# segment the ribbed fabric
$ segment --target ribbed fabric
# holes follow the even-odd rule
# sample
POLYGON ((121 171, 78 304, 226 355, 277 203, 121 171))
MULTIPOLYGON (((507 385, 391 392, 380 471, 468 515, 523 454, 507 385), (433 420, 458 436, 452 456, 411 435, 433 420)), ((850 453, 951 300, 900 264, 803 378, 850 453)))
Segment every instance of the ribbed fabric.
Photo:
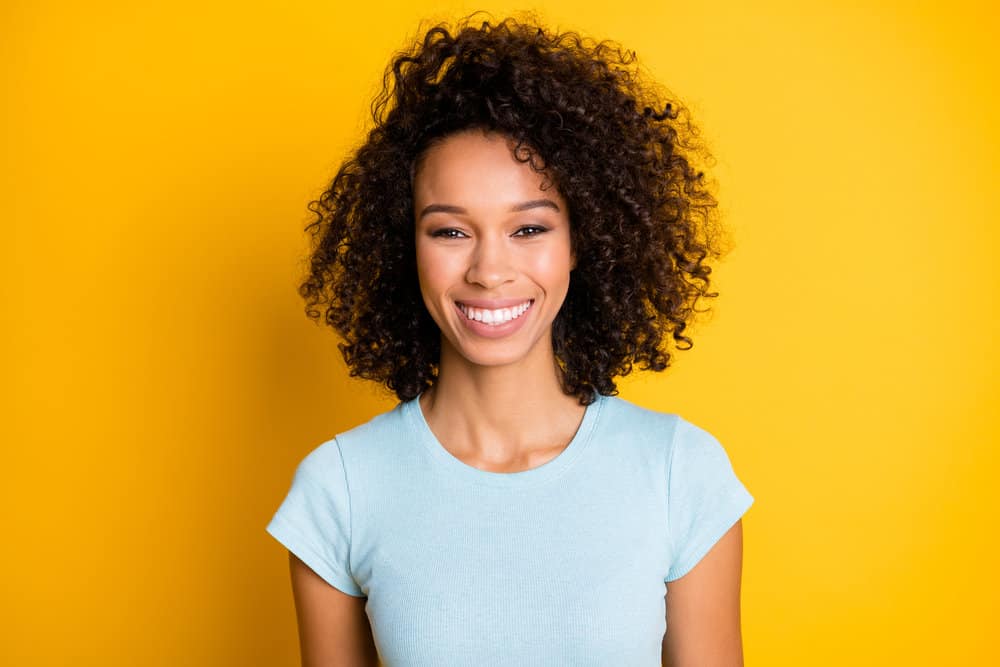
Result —
POLYGON ((266 530, 333 586, 351 595, 368 598, 366 608, 383 667, 598 666, 658 667, 665 628, 665 582, 684 576, 755 501, 735 474, 725 451, 714 436, 676 415, 647 410, 615 397, 600 397, 588 407, 575 437, 558 456, 538 468, 515 473, 494 473, 471 467, 450 454, 434 437, 415 398, 317 447, 299 463, 290 490, 266 530))

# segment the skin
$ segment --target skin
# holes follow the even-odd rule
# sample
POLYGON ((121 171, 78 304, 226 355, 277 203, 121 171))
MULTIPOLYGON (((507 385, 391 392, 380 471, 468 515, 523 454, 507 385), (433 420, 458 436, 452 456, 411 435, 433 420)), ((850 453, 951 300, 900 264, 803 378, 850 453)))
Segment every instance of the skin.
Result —
MULTIPOLYGON (((440 369, 436 386, 420 396, 420 406, 433 433, 451 454, 468 465, 493 472, 514 472, 537 467, 559 455, 572 439, 586 409, 562 391, 551 341, 551 326, 566 296, 575 259, 571 248, 569 209, 558 191, 544 187, 543 177, 512 157, 511 145, 502 137, 471 131, 454 134, 428 149, 414 178, 415 240, 419 281, 424 303, 442 333, 440 369), (498 338, 482 336, 468 326, 456 304, 485 299, 532 300, 517 331, 498 338)), ((743 664, 740 625, 740 581, 742 562, 742 527, 739 521, 688 574, 667 584, 667 628, 662 647, 662 663, 674 667, 735 667, 743 664)), ((290 553, 290 564, 304 667, 376 666, 378 657, 363 600, 333 588, 290 553)))
POLYGON ((512 157, 510 144, 502 138, 474 131, 457 134, 429 149, 414 180, 415 232, 418 278, 425 305, 443 334, 439 378, 434 389, 421 396, 420 402, 429 426, 445 448, 468 465, 495 472, 513 472, 535 467, 557 456, 573 437, 586 409, 561 390, 551 339, 551 326, 567 294, 573 261, 568 206, 554 188, 542 189, 543 177, 512 157), (500 338, 487 338, 470 331, 455 303, 506 298, 533 301, 516 333, 500 338))
POLYGON ((662 665, 672 667, 742 667, 743 663, 740 610, 740 585, 742 565, 742 521, 738 520, 688 574, 667 583, 667 628, 662 647, 662 665))
POLYGON ((302 667, 378 667, 377 654, 369 620, 365 611, 366 599, 353 597, 330 585, 293 554, 289 551, 289 565, 298 626, 301 661, 302 667))

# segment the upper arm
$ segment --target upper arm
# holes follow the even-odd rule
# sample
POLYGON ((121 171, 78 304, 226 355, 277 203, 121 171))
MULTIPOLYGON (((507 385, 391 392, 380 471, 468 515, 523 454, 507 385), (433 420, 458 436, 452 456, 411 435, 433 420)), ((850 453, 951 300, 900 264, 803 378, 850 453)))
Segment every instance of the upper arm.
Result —
POLYGON ((666 629, 662 650, 662 665, 672 667, 742 667, 743 659, 740 614, 740 585, 742 566, 742 523, 739 519, 687 574, 666 584, 666 629))
POLYGON ((303 667, 374 667, 378 665, 377 654, 369 622, 365 610, 366 599, 349 595, 330 585, 291 552, 288 552, 292 586, 298 624, 301 655, 303 667))

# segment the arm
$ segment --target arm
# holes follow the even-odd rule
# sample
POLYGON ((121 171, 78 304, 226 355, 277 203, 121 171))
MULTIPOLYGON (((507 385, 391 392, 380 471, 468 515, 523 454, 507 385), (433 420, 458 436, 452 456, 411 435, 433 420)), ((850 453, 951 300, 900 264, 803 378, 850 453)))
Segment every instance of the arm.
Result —
POLYGON ((291 579, 298 622, 302 667, 378 667, 377 654, 369 622, 365 610, 366 598, 360 598, 349 595, 330 585, 293 554, 289 552, 291 579))
POLYGON ((740 623, 740 584, 742 564, 742 523, 739 519, 688 574, 667 583, 667 628, 662 645, 662 664, 666 667, 743 667, 743 656, 740 623))

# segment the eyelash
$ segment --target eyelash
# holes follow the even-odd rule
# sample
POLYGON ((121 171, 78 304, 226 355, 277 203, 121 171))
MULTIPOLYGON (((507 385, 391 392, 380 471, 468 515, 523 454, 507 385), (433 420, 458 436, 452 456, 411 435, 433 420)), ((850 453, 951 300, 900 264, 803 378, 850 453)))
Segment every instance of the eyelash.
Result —
POLYGON ((548 229, 540 225, 528 225, 523 227, 522 227, 515 232, 515 236, 530 237, 539 235, 548 231, 548 229), (530 230, 533 230, 529 233, 526 233, 530 230))
MULTIPOLYGON (((540 225, 527 225, 518 229, 513 236, 523 238, 537 236, 548 231, 548 229, 540 225)), ((431 236, 437 238, 456 239, 465 236, 463 232, 454 228, 443 228, 432 232, 431 236)))
POLYGON ((431 233, 431 237, 439 238, 443 238, 452 239, 459 238, 459 234, 465 235, 458 230, 453 228, 445 228, 443 229, 436 230, 431 233))

